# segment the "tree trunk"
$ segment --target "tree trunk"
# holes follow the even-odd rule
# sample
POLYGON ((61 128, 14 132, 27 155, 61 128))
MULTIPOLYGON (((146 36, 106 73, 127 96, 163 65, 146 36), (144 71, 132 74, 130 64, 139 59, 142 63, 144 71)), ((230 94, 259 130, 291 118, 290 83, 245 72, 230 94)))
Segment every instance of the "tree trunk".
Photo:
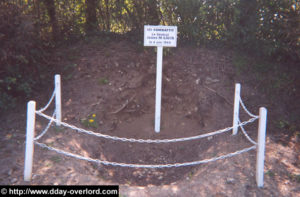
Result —
POLYGON ((149 0, 148 3, 147 18, 147 22, 152 25, 159 25, 160 21, 159 14, 160 11, 157 5, 158 5, 158 4, 157 0, 149 0))
POLYGON ((110 30, 110 14, 109 5, 109 1, 107 0, 105 0, 106 12, 106 31, 109 32, 110 30))
POLYGON ((95 31, 97 28, 97 19, 96 14, 97 0, 86 0, 86 31, 89 32, 95 31))
POLYGON ((44 0, 47 10, 49 16, 52 29, 52 37, 54 41, 57 41, 59 37, 59 30, 57 21, 55 8, 55 4, 54 0, 44 0))
POLYGON ((256 39, 256 33, 258 25, 257 5, 257 1, 255 0, 241 0, 239 5, 241 13, 240 14, 238 23, 240 30, 239 37, 244 43, 253 44, 256 39))

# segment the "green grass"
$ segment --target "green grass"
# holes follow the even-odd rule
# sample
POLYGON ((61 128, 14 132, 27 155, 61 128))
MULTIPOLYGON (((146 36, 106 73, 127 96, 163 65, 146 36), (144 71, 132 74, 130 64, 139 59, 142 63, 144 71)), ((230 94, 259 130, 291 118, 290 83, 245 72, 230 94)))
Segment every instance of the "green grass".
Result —
MULTIPOLYGON (((277 128, 279 129, 283 129, 288 130, 292 132, 295 132, 297 129, 297 125, 296 127, 295 123, 290 122, 284 119, 282 119, 274 122, 277 128)), ((292 117, 287 118, 290 120, 292 120, 292 117)))
POLYGON ((99 126, 97 122, 96 115, 97 114, 93 113, 91 114, 86 118, 81 119, 81 125, 82 123, 85 127, 92 128, 98 128, 99 126))
POLYGON ((71 72, 70 74, 66 74, 68 75, 64 78, 67 80, 68 80, 72 79, 73 75, 71 72))
POLYGON ((62 127, 58 126, 54 126, 54 129, 56 133, 59 133, 64 131, 64 129, 62 127))
POLYGON ((271 177, 274 177, 275 175, 275 174, 272 170, 268 170, 265 174, 271 177))
POLYGON ((74 63, 71 63, 67 65, 64 67, 65 72, 66 70, 67 72, 67 70, 76 68, 78 65, 74 63))
POLYGON ((106 78, 101 78, 98 80, 98 84, 101 85, 105 85, 109 83, 109 80, 106 78))
POLYGON ((288 175, 289 179, 295 182, 300 183, 300 174, 296 174, 290 173, 288 175))
POLYGON ((191 170, 188 174, 188 178, 191 179, 192 179, 193 175, 194 177, 194 172, 192 171, 191 170))
POLYGON ((49 159, 55 163, 58 163, 62 161, 61 157, 57 156, 53 156, 49 159))
POLYGON ((288 127, 289 126, 289 122, 285 120, 279 120, 276 125, 279 129, 283 129, 288 127))

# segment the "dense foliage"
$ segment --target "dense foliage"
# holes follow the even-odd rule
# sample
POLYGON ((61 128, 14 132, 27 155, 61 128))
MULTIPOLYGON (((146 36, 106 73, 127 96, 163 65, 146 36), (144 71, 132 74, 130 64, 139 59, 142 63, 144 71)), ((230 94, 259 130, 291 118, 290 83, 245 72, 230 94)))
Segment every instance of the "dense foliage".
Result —
POLYGON ((200 45, 220 44, 251 51, 264 56, 273 57, 280 61, 285 60, 300 61, 300 4, 298 0, 169 0, 145 0, 141 1, 129 0, 1 0, 0 6, 0 109, 8 108, 18 96, 28 96, 37 81, 43 78, 43 73, 50 65, 47 60, 47 51, 50 47, 99 32, 123 34, 138 37, 142 40, 143 28, 144 24, 159 25, 177 25, 179 32, 179 43, 193 43, 200 45))

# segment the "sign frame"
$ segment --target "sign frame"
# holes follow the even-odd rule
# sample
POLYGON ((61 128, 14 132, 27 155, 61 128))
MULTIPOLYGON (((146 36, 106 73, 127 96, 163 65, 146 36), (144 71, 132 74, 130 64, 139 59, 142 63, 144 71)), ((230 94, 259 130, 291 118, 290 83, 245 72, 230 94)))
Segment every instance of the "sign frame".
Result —
POLYGON ((144 28, 144 46, 154 46, 159 47, 157 46, 168 47, 176 47, 177 45, 177 26, 161 26, 145 25, 144 28))

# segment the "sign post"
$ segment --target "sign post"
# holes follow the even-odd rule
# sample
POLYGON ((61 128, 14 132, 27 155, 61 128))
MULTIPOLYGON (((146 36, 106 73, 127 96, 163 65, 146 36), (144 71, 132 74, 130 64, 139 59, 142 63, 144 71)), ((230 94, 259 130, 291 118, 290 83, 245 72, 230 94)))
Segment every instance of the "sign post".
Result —
POLYGON ((159 133, 160 132, 161 108, 161 104, 162 82, 162 71, 163 51, 163 47, 176 47, 177 45, 177 26, 155 26, 145 25, 144 28, 144 46, 156 46, 157 48, 157 63, 156 84, 156 89, 155 110, 155 127, 154 125, 155 132, 159 133))

